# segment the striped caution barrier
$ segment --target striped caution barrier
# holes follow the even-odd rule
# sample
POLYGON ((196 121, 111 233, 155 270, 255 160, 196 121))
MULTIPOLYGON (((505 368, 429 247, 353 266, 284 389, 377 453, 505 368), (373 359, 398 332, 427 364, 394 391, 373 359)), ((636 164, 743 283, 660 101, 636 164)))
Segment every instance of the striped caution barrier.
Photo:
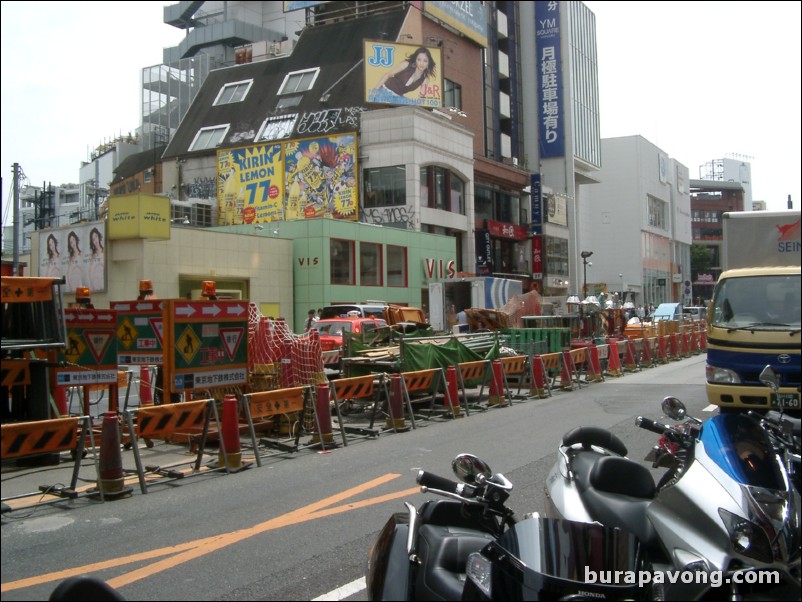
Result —
POLYGON ((426 418, 433 418, 437 416, 449 415, 453 418, 460 416, 459 397, 452 400, 447 386, 447 380, 442 368, 434 368, 425 370, 405 372, 401 374, 403 381, 403 392, 407 404, 412 407, 411 394, 430 394, 428 401, 428 407, 424 409, 418 409, 418 413, 423 413, 426 418), (445 410, 436 410, 434 406, 437 395, 442 389, 444 398, 445 410))
MULTIPOLYGON (((370 375, 332 380, 330 390, 344 446, 348 444, 347 433, 360 437, 374 438, 379 436, 380 432, 374 428, 375 419, 379 406, 388 404, 389 400, 384 375, 370 375), (373 404, 369 427, 358 427, 344 423, 340 406, 345 403, 354 404, 373 404), (383 393, 383 399, 377 399, 376 384, 379 384, 379 392, 383 393)), ((388 407, 388 412, 392 409, 388 407)))
POLYGON ((518 383, 518 388, 516 396, 524 400, 525 397, 521 396, 521 390, 525 384, 529 381, 528 375, 529 375, 528 367, 529 359, 526 355, 511 356, 501 357, 499 360, 501 364, 507 396, 510 403, 512 403, 514 397, 512 394, 510 386, 510 377, 513 377, 518 383))
POLYGON ((3 424, 0 431, 0 457, 3 461, 38 455, 71 451, 74 459, 73 474, 68 488, 62 485, 42 486, 38 491, 1 498, 3 502, 24 497, 37 496, 42 500, 31 505, 35 506, 51 503, 62 498, 74 499, 83 495, 99 495, 104 502, 104 496, 90 416, 80 416, 28 422, 3 424), (81 493, 76 490, 82 460, 84 456, 86 440, 90 441, 90 448, 94 463, 98 489, 87 490, 81 493))
MULTIPOLYGON (((191 474, 197 474, 201 467, 202 458, 212 416, 214 417, 216 427, 220 432, 221 424, 216 404, 214 399, 200 400, 141 407, 124 412, 124 418, 130 435, 141 492, 147 494, 147 487, 137 439, 151 440, 155 439, 173 442, 184 438, 190 443, 190 447, 197 447, 197 451, 194 468, 191 474), (194 443, 199 436, 199 444, 194 443)), ((179 479, 190 475, 185 471, 173 470, 185 462, 166 467, 147 467, 152 471, 166 477, 179 479)), ((226 464, 226 472, 230 471, 226 464)))
POLYGON ((470 362, 464 362, 457 364, 457 375, 466 414, 470 414, 470 407, 481 410, 487 409, 479 405, 484 389, 491 371, 491 364, 490 360, 478 360, 470 362), (467 384, 480 382, 480 387, 479 398, 472 403, 468 403, 467 392, 467 384))

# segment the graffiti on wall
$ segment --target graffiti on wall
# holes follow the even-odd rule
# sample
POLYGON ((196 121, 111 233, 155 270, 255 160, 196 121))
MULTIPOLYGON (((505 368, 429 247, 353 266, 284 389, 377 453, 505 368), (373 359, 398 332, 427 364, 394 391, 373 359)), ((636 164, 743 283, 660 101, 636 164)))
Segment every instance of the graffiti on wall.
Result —
POLYGON ((216 189, 215 178, 211 177, 196 177, 190 182, 184 184, 184 197, 200 199, 216 199, 216 189))
POLYGON ((362 210, 364 222, 380 225, 391 225, 394 227, 402 227, 406 229, 414 229, 415 213, 412 206, 399 206, 391 207, 366 208, 362 210))
POLYGON ((359 115, 364 111, 364 107, 345 107, 304 113, 299 119, 296 129, 296 133, 300 135, 311 134, 323 134, 345 129, 359 129, 359 115))

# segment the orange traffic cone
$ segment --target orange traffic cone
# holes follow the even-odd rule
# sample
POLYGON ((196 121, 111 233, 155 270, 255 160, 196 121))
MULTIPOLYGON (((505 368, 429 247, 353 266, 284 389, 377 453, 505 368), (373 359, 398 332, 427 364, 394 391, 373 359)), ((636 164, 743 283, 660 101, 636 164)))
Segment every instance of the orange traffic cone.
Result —
POLYGON ((242 467, 242 458, 239 433, 239 422, 238 401, 236 396, 232 394, 226 394, 223 402, 222 423, 220 428, 223 445, 225 449, 225 456, 222 447, 219 452, 217 467, 221 467, 225 466, 229 469, 237 469, 242 467))
POLYGON ((104 497, 115 499, 128 495, 132 492, 132 487, 125 486, 120 439, 119 422, 116 412, 104 412, 102 425, 101 444, 99 455, 99 478, 98 487, 104 497))
POLYGON ((609 345, 608 358, 607 373, 613 376, 622 376, 623 373, 618 352, 618 346, 616 340, 610 340, 609 345))
POLYGON ((541 398, 546 397, 546 372, 542 358, 538 355, 533 357, 532 368, 534 385, 529 392, 532 396, 536 395, 541 398))
MULTIPOLYGON (((330 391, 329 384, 317 384, 316 404, 315 405, 317 420, 311 441, 311 445, 320 443, 324 449, 327 444, 334 445, 332 426, 330 398, 330 391)), ((341 421, 338 413, 338 421, 341 421)))
POLYGON ((150 406, 154 405, 151 388, 149 366, 142 366, 140 369, 140 383, 139 392, 140 406, 150 406))
POLYGON ((503 368, 500 360, 492 360, 492 371, 490 389, 489 400, 488 402, 490 406, 494 406, 503 407, 507 405, 507 401, 504 384, 503 368))
POLYGON ((386 421, 385 428, 396 431, 405 428, 405 422, 403 398, 403 392, 401 384, 401 374, 393 374, 391 377, 389 392, 389 405, 390 411, 386 421))

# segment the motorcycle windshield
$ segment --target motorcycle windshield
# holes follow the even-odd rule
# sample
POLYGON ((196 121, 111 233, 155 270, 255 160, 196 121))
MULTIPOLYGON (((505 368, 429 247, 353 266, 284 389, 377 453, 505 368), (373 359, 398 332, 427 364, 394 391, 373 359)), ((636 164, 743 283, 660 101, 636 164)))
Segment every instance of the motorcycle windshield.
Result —
POLYGON ((605 570, 631 570, 636 563, 638 542, 633 534, 593 523, 584 523, 560 519, 538 518, 521 521, 500 538, 499 543, 528 567, 540 573, 571 580, 583 580, 585 567, 594 571, 605 570))
POLYGON ((734 480, 743 485, 779 490, 785 490, 785 484, 778 467, 776 456, 766 433, 756 421, 742 414, 715 415, 703 424, 700 438, 707 455, 734 480))

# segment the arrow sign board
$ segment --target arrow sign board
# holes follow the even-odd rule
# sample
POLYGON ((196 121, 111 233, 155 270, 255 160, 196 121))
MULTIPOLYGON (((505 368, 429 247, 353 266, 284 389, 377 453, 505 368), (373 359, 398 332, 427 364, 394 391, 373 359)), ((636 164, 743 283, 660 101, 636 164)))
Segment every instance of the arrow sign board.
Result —
POLYGON ((165 376, 164 383, 172 392, 181 393, 193 390, 247 384, 248 352, 247 338, 248 328, 248 302, 235 300, 196 301, 167 300, 164 314, 165 318, 163 331, 165 355, 164 360, 165 376))
POLYGON ((117 315, 115 310, 92 309, 81 308, 64 310, 67 333, 67 346, 59 352, 59 361, 66 363, 68 367, 56 369, 57 384, 65 386, 75 386, 99 384, 117 384, 117 341, 116 337, 117 315))
POLYGON ((120 365, 159 365, 163 363, 163 317, 164 300, 149 300, 119 301, 109 303, 110 307, 117 312, 116 334, 118 354, 117 360, 120 365))

